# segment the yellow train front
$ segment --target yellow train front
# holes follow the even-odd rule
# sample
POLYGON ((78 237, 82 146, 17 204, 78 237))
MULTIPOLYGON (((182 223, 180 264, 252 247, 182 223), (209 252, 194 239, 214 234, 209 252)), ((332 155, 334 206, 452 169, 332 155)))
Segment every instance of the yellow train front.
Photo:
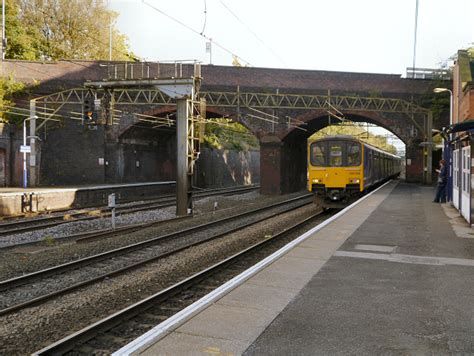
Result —
POLYGON ((315 203, 324 208, 342 208, 352 202, 364 192, 390 178, 398 176, 401 169, 401 158, 377 148, 350 136, 327 136, 308 144, 308 190, 313 192, 315 203))

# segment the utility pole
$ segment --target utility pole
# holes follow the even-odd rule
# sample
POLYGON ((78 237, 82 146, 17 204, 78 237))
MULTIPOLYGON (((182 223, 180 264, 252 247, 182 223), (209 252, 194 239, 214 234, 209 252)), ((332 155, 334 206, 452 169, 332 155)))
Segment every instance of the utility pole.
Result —
POLYGON ((177 188, 177 207, 176 214, 179 216, 184 216, 192 213, 192 201, 189 196, 192 188, 191 185, 191 176, 189 173, 189 162, 188 158, 189 148, 188 134, 189 126, 188 118, 191 113, 189 112, 188 99, 186 98, 177 98, 177 117, 176 121, 177 141, 177 176, 176 180, 177 188))
MULTIPOLYGON (((150 78, 149 71, 144 78, 132 79, 134 63, 130 63, 128 69, 126 67, 122 77, 113 76, 113 80, 109 80, 85 83, 85 86, 94 91, 104 90, 108 93, 101 98, 106 98, 101 105, 108 107, 108 123, 113 125, 113 107, 115 103, 114 90, 118 91, 124 88, 153 87, 176 101, 176 128, 177 164, 176 177, 177 197, 176 214, 180 216, 193 214, 192 187, 192 179, 194 171, 194 165, 199 155, 199 124, 202 120, 201 111, 205 113, 205 100, 198 100, 201 80, 201 64, 195 61, 191 64, 194 74, 183 76, 183 62, 174 62, 175 75, 171 77, 166 77, 150 78)), ((108 73, 117 73, 117 66, 123 64, 109 63, 108 73)), ((31 155, 35 154, 34 140, 31 140, 31 155)), ((31 177, 35 172, 32 165, 31 177)), ((137 63, 137 67, 142 65, 137 63)))

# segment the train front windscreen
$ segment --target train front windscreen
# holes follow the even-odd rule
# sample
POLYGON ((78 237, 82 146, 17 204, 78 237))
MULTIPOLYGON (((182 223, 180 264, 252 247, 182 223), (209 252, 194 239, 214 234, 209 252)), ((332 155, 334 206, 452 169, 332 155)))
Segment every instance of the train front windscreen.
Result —
POLYGON ((312 165, 322 167, 336 167, 359 166, 361 163, 361 146, 358 142, 336 141, 322 141, 311 144, 310 148, 311 152, 310 159, 312 165))

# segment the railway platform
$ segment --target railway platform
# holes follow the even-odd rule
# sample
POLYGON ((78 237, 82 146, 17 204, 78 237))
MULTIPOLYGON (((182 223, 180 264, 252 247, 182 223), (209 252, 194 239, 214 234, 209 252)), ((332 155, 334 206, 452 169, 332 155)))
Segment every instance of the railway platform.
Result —
POLYGON ((81 208, 102 205, 106 205, 108 200, 108 195, 112 193, 116 194, 117 199, 128 200, 155 197, 161 194, 174 192, 175 188, 175 181, 163 181, 161 182, 131 183, 127 184, 108 184, 81 186, 65 187, 14 188, 0 188, 0 217, 4 216, 72 208, 81 208))
POLYGON ((307 355, 352 354, 474 354, 474 282, 474 232, 450 205, 433 203, 434 188, 398 182, 390 182, 363 200, 341 212, 329 222, 302 235, 288 250, 275 253, 275 260, 269 259, 236 277, 221 287, 116 352, 114 355, 307 355))

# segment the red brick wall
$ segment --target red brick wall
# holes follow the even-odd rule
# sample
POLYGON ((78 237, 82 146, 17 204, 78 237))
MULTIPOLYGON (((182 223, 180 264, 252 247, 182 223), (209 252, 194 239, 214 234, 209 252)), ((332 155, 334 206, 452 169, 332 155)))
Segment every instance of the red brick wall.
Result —
POLYGON ((281 168, 281 144, 278 140, 278 142, 261 143, 260 148, 260 174, 261 194, 269 194, 273 195, 282 193, 281 188, 281 181, 282 177, 281 168))
POLYGON ((473 88, 469 86, 462 92, 459 111, 460 121, 465 121, 465 120, 474 118, 474 88, 473 88))
MULTIPOLYGON (((285 91, 297 90, 320 91, 327 94, 327 90, 349 92, 378 92, 397 96, 398 95, 424 94, 431 91, 432 84, 430 80, 401 79, 399 74, 384 74, 305 70, 240 67, 206 65, 202 66, 203 88, 209 87, 232 88, 234 92, 236 86, 276 90, 277 89, 285 91)), ((106 62, 77 60, 73 61, 40 62, 5 60, 0 69, 0 75, 11 75, 17 80, 29 83, 38 81, 43 85, 51 86, 58 85, 73 87, 81 86, 86 80, 99 80, 107 78, 107 68, 100 65, 106 62)))

